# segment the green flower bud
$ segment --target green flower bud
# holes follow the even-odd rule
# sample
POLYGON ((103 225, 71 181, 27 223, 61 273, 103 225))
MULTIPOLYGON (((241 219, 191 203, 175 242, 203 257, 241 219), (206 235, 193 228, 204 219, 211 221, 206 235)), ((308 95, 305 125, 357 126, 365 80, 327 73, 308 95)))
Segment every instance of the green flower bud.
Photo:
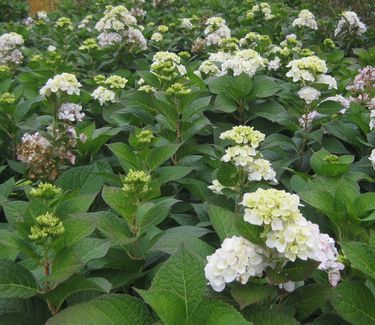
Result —
POLYGON ((140 197, 148 193, 150 189, 150 186, 151 176, 143 171, 139 171, 129 170, 129 172, 123 180, 123 186, 122 190, 125 192, 126 196, 135 197, 140 197))
POLYGON ((151 130, 142 130, 136 134, 135 138, 136 144, 140 146, 149 144, 153 141, 154 137, 154 136, 151 130))
POLYGON ((336 46, 333 40, 329 38, 328 38, 323 41, 323 45, 330 48, 335 48, 336 46))
POLYGON ((161 26, 157 26, 159 27, 157 28, 160 33, 165 33, 169 31, 169 30, 168 26, 164 25, 159 25, 161 26))
POLYGON ((8 66, 4 65, 0 65, 0 72, 9 72, 10 70, 10 68, 8 66))
POLYGON ((189 52, 185 51, 182 51, 177 54, 183 59, 189 59, 191 56, 189 52))
POLYGON ((9 104, 13 104, 15 102, 15 98, 14 94, 7 92, 3 93, 0 97, 0 103, 9 104))
POLYGON ((38 197, 46 199, 52 199, 62 193, 62 189, 49 183, 41 183, 37 186, 39 187, 34 188, 30 191, 30 195, 33 197, 38 197))
POLYGON ((180 83, 176 83, 172 85, 166 90, 166 94, 171 96, 182 97, 188 95, 191 91, 191 89, 187 88, 187 87, 180 83))
POLYGON ((46 214, 40 215, 36 218, 36 225, 32 226, 30 232, 29 238, 34 241, 45 240, 49 238, 56 238, 62 235, 65 231, 63 223, 55 216, 48 212, 46 214))
POLYGON ((126 85, 128 81, 127 79, 117 75, 113 75, 109 77, 104 81, 104 84, 108 85, 110 89, 120 89, 125 88, 126 85))
POLYGON ((335 164, 339 162, 339 157, 335 155, 331 154, 331 155, 326 156, 323 160, 327 162, 328 163, 335 164))

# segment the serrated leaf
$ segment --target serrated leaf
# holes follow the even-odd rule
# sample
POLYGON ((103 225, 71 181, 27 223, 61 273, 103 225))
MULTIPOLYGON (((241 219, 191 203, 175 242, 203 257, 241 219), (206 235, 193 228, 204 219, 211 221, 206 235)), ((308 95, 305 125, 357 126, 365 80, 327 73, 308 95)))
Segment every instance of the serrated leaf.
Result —
POLYGON ((14 262, 7 260, 0 260, 0 298, 27 298, 31 297, 35 295, 39 292, 37 286, 35 279, 31 273, 24 267, 14 262))
POLYGON ((249 283, 245 285, 240 285, 238 284, 232 287, 231 294, 234 299, 239 305, 242 310, 249 305, 259 302, 265 299, 271 295, 275 288, 267 285, 263 285, 254 283, 249 283))
POLYGON ((341 245, 345 255, 349 260, 352 263, 353 267, 361 271, 375 280, 375 247, 370 246, 364 243, 356 242, 342 242, 341 245))
POLYGON ((145 325, 152 324, 153 321, 145 305, 141 300, 125 295, 104 295, 86 302, 74 305, 65 309, 47 321, 46 325, 70 325, 74 324, 79 325, 105 325, 109 324, 118 325, 130 325, 141 324, 145 325))
POLYGON ((368 325, 375 324, 375 299, 370 290, 364 285, 358 282, 345 282, 338 285, 338 286, 334 291, 334 297, 330 300, 333 306, 340 316, 347 321, 357 325, 368 325))
POLYGON ((295 306, 297 314, 296 316, 299 320, 303 320, 309 316, 317 309, 323 305, 330 297, 331 292, 331 288, 325 285, 315 283, 313 284, 309 284, 299 288, 290 294, 287 299, 285 303, 288 305, 295 306))

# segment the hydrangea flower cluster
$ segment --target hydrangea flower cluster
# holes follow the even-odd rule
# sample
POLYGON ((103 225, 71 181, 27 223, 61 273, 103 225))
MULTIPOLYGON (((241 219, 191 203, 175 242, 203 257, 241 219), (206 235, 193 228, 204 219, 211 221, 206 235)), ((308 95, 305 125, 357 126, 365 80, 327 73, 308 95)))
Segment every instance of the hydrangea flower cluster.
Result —
POLYGON ((49 79, 45 85, 40 90, 40 95, 44 97, 48 97, 53 93, 61 95, 62 93, 66 93, 69 95, 74 95, 72 94, 80 95, 80 89, 81 85, 74 74, 67 73, 63 73, 53 77, 49 79))
POLYGON ((11 33, 7 33, 0 36, 0 64, 8 65, 11 64, 15 64, 17 65, 21 63, 23 59, 23 54, 18 48, 24 44, 24 40, 22 36, 16 33, 12 32, 11 33))
POLYGON ((315 17, 309 10, 305 9, 299 13, 298 18, 297 18, 292 22, 292 26, 295 27, 306 27, 313 30, 317 30, 318 28, 317 23, 315 19, 315 17))
MULTIPOLYGON (((246 172, 249 181, 260 181, 263 179, 277 184, 276 175, 269 161, 264 159, 261 153, 257 149, 259 145, 264 139, 264 134, 255 130, 251 127, 245 126, 235 126, 235 127, 221 134, 220 137, 223 140, 228 140, 234 144, 233 146, 229 146, 225 151, 225 153, 221 159, 224 162, 231 162, 238 168, 246 172)), ((213 184, 208 187, 209 189, 220 195, 225 187, 217 180, 213 180, 213 184)))
POLYGON ((40 215, 36 217, 35 222, 36 220, 36 225, 32 226, 30 232, 29 238, 34 241, 46 240, 49 238, 55 238, 61 236, 65 231, 64 225, 59 218, 52 214, 47 212, 46 214, 40 215))
POLYGON ((86 114, 82 112, 82 106, 77 104, 71 103, 65 103, 59 108, 58 117, 59 119, 64 121, 71 122, 77 122, 82 121, 85 115, 86 114))
POLYGON ((325 61, 321 59, 316 56, 308 56, 300 59, 290 61, 286 67, 291 69, 287 72, 286 76, 292 78, 294 82, 298 82, 303 86, 298 93, 299 97, 303 99, 307 104, 311 104, 311 103, 319 98, 321 94, 318 90, 310 86, 316 83, 319 84, 324 84, 328 86, 328 89, 337 89, 337 83, 334 77, 325 74, 328 70, 325 61))
POLYGON ((366 32, 367 29, 365 24, 361 22, 359 18, 355 12, 350 11, 347 11, 343 12, 336 28, 334 32, 335 37, 344 37, 359 36, 366 32))
POLYGON ((147 48, 147 42, 142 33, 137 27, 137 20, 124 6, 120 5, 115 7, 111 6, 107 6, 103 17, 96 23, 95 27, 100 33, 98 36, 98 44, 102 47, 112 46, 124 42, 131 46, 135 46, 144 50, 147 48))
POLYGON ((245 211, 244 220, 255 225, 262 225, 264 229, 263 234, 268 248, 275 249, 287 260, 294 261, 298 258, 304 260, 311 259, 320 262, 319 269, 337 273, 345 267, 337 261, 338 253, 334 245, 334 240, 326 234, 320 233, 319 226, 305 219, 299 211, 300 201, 297 195, 273 189, 259 189, 253 193, 246 193, 241 204, 245 207, 245 211))
POLYGON ((244 73, 250 76, 254 76, 257 71, 265 67, 265 60, 261 57, 259 53, 251 49, 247 49, 245 50, 239 50, 232 56, 223 62, 221 66, 221 75, 229 74, 227 72, 232 72, 234 77, 244 73))
POLYGON ((217 76, 220 74, 220 70, 219 68, 213 61, 209 60, 206 60, 202 62, 197 71, 194 72, 195 74, 201 78, 206 78, 210 77, 217 76))
POLYGON ((178 77, 186 74, 186 70, 185 66, 181 64, 181 59, 177 54, 173 53, 167 51, 165 52, 157 52, 153 57, 153 61, 151 65, 151 72, 156 75, 159 79, 163 80, 170 81, 178 77))
POLYGON ((352 84, 346 88, 351 92, 351 96, 349 97, 349 101, 352 102, 363 104, 370 110, 375 110, 375 102, 374 98, 375 92, 375 67, 368 66, 358 71, 360 72, 358 74, 355 78, 352 84))
POLYGON ((48 140, 38 132, 32 134, 26 133, 22 137, 21 142, 17 147, 17 159, 24 163, 28 166, 29 170, 29 175, 31 179, 37 178, 44 175, 50 175, 50 178, 54 179, 57 175, 56 164, 51 158, 53 155, 53 149, 51 144, 49 140, 48 140))
POLYGON ((117 101, 115 92, 104 87, 102 86, 98 86, 91 94, 91 95, 94 99, 98 100, 101 106, 105 105, 109 103, 114 103, 117 101))
POLYGON ((248 19, 252 19, 256 16, 259 16, 264 17, 265 20, 270 20, 274 18, 275 17, 272 13, 272 12, 271 8, 269 4, 265 2, 261 2, 258 6, 258 4, 253 6, 251 10, 248 11, 246 15, 248 19))
POLYGON ((50 183, 46 183, 42 182, 43 183, 39 183, 37 187, 32 188, 29 194, 33 197, 37 197, 45 199, 51 199, 61 194, 62 193, 62 189, 50 183))
POLYGON ((207 20, 206 24, 207 26, 204 32, 206 36, 206 45, 209 46, 214 45, 218 45, 221 40, 227 38, 229 38, 231 34, 230 29, 227 27, 224 19, 220 17, 212 17, 207 20))
POLYGON ((261 277, 264 271, 269 264, 267 251, 260 246, 256 245, 241 237, 234 236, 224 240, 221 247, 215 251, 215 253, 207 257, 208 262, 205 267, 205 276, 214 290, 218 292, 224 290, 226 283, 230 283, 235 280, 240 282, 242 284, 246 284, 250 277, 261 277))
POLYGON ((123 190, 126 196, 133 196, 137 195, 137 197, 140 197, 148 193, 150 189, 151 176, 145 172, 143 171, 138 171, 130 169, 128 173, 123 180, 123 186, 122 190, 123 190))

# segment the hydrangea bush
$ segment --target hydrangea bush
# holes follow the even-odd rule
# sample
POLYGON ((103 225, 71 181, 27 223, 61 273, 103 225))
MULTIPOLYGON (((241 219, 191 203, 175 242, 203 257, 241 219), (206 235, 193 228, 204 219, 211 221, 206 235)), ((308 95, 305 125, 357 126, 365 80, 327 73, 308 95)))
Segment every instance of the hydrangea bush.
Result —
POLYGON ((374 27, 350 8, 325 19, 313 1, 258 1, 102 0, 80 4, 65 1, 55 13, 41 12, 0 26, 0 324, 96 324, 166 324, 170 325, 231 324, 347 324, 362 325, 375 324, 375 68, 374 27))

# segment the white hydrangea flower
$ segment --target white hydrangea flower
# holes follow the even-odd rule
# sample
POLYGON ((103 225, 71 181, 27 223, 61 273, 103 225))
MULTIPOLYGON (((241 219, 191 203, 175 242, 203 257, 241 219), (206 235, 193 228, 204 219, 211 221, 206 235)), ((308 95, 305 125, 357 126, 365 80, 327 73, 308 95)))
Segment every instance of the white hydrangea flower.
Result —
POLYGON ((282 190, 270 189, 265 190, 261 188, 252 193, 245 193, 241 205, 245 206, 245 212, 244 219, 245 221, 255 225, 270 225, 272 230, 280 230, 284 229, 285 224, 289 222, 303 223, 304 219, 299 211, 300 201, 298 195, 288 193, 282 190))
POLYGON ((331 76, 325 74, 321 74, 317 76, 317 78, 316 82, 321 84, 325 84, 328 85, 328 89, 337 89, 337 82, 335 78, 331 76))
POLYGON ((235 126, 231 129, 220 134, 220 139, 225 140, 230 140, 237 144, 249 144, 251 147, 256 148, 258 147, 260 143, 264 140, 265 136, 264 134, 254 129, 253 127, 245 126, 239 125, 241 126, 235 126))
POLYGON ((202 62, 197 71, 194 72, 199 76, 202 77, 202 73, 203 74, 206 76, 212 77, 213 76, 217 76, 220 74, 220 70, 214 62, 210 60, 206 60, 202 62))
POLYGON ((67 93, 69 96, 74 94, 79 95, 80 93, 80 89, 81 85, 74 74, 67 73, 63 73, 53 77, 48 80, 44 87, 40 88, 40 96, 47 97, 51 95, 51 93, 67 93))
POLYGON ((157 32, 156 32, 152 34, 151 39, 152 41, 159 42, 163 40, 163 35, 161 33, 157 32))
POLYGON ((274 18, 275 17, 272 13, 272 12, 271 8, 269 4, 265 2, 262 2, 258 5, 254 5, 250 11, 247 14, 248 17, 252 17, 254 13, 262 13, 264 17, 265 20, 270 20, 274 18))
POLYGON ((319 230, 319 226, 308 221, 305 218, 301 217, 297 223, 289 223, 281 230, 271 230, 266 233, 266 246, 273 249, 274 248, 289 260, 294 262, 297 257, 303 260, 312 259, 317 259, 316 252, 317 239, 320 233, 319 230))
POLYGON ((98 37, 98 44, 102 47, 106 47, 116 45, 123 41, 131 45, 136 44, 141 49, 145 50, 147 47, 147 42, 142 33, 137 27, 137 20, 124 6, 120 5, 118 6, 108 6, 104 13, 104 16, 96 23, 95 27, 100 33, 98 37))
POLYGON ((206 187, 216 194, 222 194, 222 190, 226 187, 224 186, 217 180, 213 180, 212 183, 212 185, 208 185, 210 186, 206 187))
POLYGON ((369 158, 370 161, 375 171, 375 149, 373 149, 369 158))
POLYGON ((165 68, 163 67, 168 66, 168 73, 172 70, 176 71, 182 76, 186 74, 187 72, 185 66, 181 64, 181 58, 177 55, 174 53, 166 51, 160 51, 162 52, 157 52, 153 57, 153 61, 151 65, 151 72, 157 75, 158 74, 158 70, 160 67, 165 68))
POLYGON ((268 70, 272 70, 276 71, 279 70, 279 69, 281 65, 281 59, 278 57, 274 57, 276 58, 268 62, 267 68, 268 70))
POLYGON ((49 45, 47 49, 48 52, 55 52, 57 48, 55 46, 51 45, 49 45))
POLYGON ((222 63, 232 58, 232 54, 227 52, 220 51, 216 53, 211 53, 209 57, 209 61, 217 62, 222 63))
POLYGON ((284 290, 288 292, 292 292, 294 291, 296 287, 295 282, 291 281, 287 281, 289 282, 279 284, 279 288, 284 290))
POLYGON ((308 82, 315 82, 318 75, 324 74, 328 71, 325 61, 320 59, 316 56, 303 57, 303 58, 290 61, 286 67, 291 69, 286 74, 287 77, 293 78, 293 82, 303 81, 308 82))
POLYGON ((18 48, 24 44, 24 40, 22 36, 14 32, 10 32, 12 33, 7 33, 0 36, 0 64, 4 64, 6 65, 11 63, 18 64, 22 63, 23 57, 22 52, 18 48))
POLYGON ((206 43, 208 46, 213 45, 218 45, 221 40, 227 38, 229 38, 231 35, 230 29, 226 26, 225 21, 223 18, 219 17, 212 17, 207 20, 206 24, 207 26, 204 32, 206 36, 206 43))
POLYGON ((46 11, 38 11, 36 14, 37 19, 39 20, 48 21, 48 15, 46 11))
POLYGON ((304 9, 299 13, 298 18, 295 19, 292 24, 293 27, 297 26, 300 27, 307 27, 313 30, 317 30, 318 28, 315 18, 315 16, 308 10, 304 9))
POLYGON ((109 33, 100 33, 97 38, 98 38, 98 44, 103 48, 116 45, 122 42, 123 39, 121 35, 117 33, 113 32, 109 33))
POLYGON ((305 87, 304 87, 298 91, 298 96, 302 99, 308 104, 312 104, 311 103, 319 98, 321 94, 318 90, 312 87, 308 86, 307 86, 305 87))
POLYGON ((235 53, 232 57, 228 59, 222 64, 221 69, 222 70, 221 75, 228 74, 229 71, 233 72, 233 76, 237 76, 243 73, 247 74, 250 76, 254 76, 256 72, 260 69, 265 67, 264 60, 259 53, 251 49, 244 50, 240 50, 235 53))
POLYGON ((180 27, 186 29, 188 29, 189 30, 193 28, 193 26, 191 22, 191 19, 187 18, 182 18, 180 23, 180 27))
POLYGON ((242 284, 246 284, 250 277, 258 277, 262 276, 265 269, 271 264, 267 261, 268 255, 267 251, 261 247, 252 243, 241 237, 234 236, 230 238, 226 238, 222 244, 221 248, 217 249, 213 255, 207 257, 208 262, 205 267, 205 275, 213 289, 218 292, 224 290, 226 283, 230 283, 236 280, 242 284))
POLYGON ((140 30, 133 28, 130 27, 128 30, 123 33, 125 39, 127 43, 131 44, 129 45, 136 44, 140 49, 145 50, 147 49, 147 41, 140 30))
POLYGON ((254 159, 252 163, 248 165, 247 169, 248 175, 248 179, 251 181, 260 181, 263 179, 272 182, 273 184, 277 184, 276 173, 273 169, 270 162, 269 161, 262 158, 257 158, 259 159, 254 159))
POLYGON ((96 29, 100 32, 114 30, 117 32, 124 30, 127 26, 136 26, 137 22, 136 18, 130 14, 128 10, 124 6, 120 5, 115 7, 111 6, 107 6, 107 8, 104 13, 104 16, 99 20, 95 26, 96 29))
POLYGON ((86 114, 82 112, 82 106, 77 104, 71 103, 65 103, 59 108, 58 117, 59 119, 67 121, 74 122, 82 121, 85 115, 86 114))
POLYGON ((257 153, 257 152, 254 148, 247 145, 242 145, 244 146, 238 146, 228 147, 225 152, 225 154, 221 159, 222 161, 227 162, 232 162, 235 166, 245 168, 253 163, 254 159, 254 157, 257 153))
POLYGON ((360 21, 360 20, 355 12, 349 11, 347 11, 342 14, 334 33, 335 37, 336 37, 345 32, 349 34, 351 34, 359 36, 366 32, 367 30, 366 25, 360 21))
POLYGON ((98 100, 101 106, 102 106, 108 103, 114 103, 117 101, 115 92, 106 88, 102 86, 100 86, 94 90, 91 95, 93 98, 98 100))
POLYGON ((375 110, 371 110, 370 113, 370 121, 369 125, 370 129, 371 130, 375 129, 375 110))

